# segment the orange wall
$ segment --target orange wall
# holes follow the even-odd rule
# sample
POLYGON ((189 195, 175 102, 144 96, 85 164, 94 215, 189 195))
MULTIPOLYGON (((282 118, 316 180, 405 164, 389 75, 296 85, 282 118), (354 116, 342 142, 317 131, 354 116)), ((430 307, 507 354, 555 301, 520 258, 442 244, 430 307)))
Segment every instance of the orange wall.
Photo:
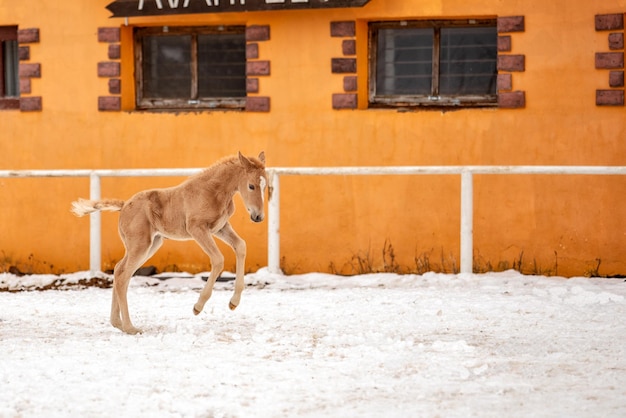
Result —
MULTIPOLYGON (((479 0, 402 1, 373 0, 364 8, 242 13, 129 19, 129 25, 225 24, 270 25, 271 40, 260 43, 260 59, 271 61, 271 76, 260 78, 260 95, 272 97, 270 113, 223 112, 153 113, 132 111, 132 50, 123 19, 108 19, 107 0, 86 2, 14 1, 0 0, 0 24, 40 29, 41 42, 31 45, 31 62, 41 63, 43 77, 32 80, 32 95, 43 97, 42 112, 0 111, 0 169, 202 167, 238 150, 254 155, 265 149, 269 166, 472 165, 626 165, 626 107, 596 107, 595 92, 608 87, 608 72, 594 69, 594 53, 608 51, 607 33, 594 31, 594 15, 626 12, 626 0, 608 2, 527 0, 519 1, 479 0), (367 21, 383 19, 441 18, 525 15, 525 32, 513 34, 513 53, 525 54, 526 72, 513 74, 513 89, 526 91, 525 109, 472 109, 447 112, 433 111, 403 112, 367 109, 367 21), (359 110, 332 110, 331 94, 342 92, 342 75, 330 73, 330 58, 341 56, 341 38, 330 37, 330 21, 357 20, 359 110), (98 112, 97 97, 108 95, 107 79, 97 77, 97 62, 107 61, 107 44, 97 42, 98 27, 122 27, 123 112, 98 112)), ((382 252, 390 243, 402 272, 427 268, 450 271, 459 267, 459 178, 452 176, 422 176, 418 177, 284 177, 281 182, 281 253, 285 272, 325 271, 356 272, 360 263, 370 263, 374 269, 384 269, 382 252)), ((567 275, 594 274, 626 274, 626 207, 621 202, 626 179, 613 177, 475 176, 474 249, 477 269, 515 268, 520 260, 522 271, 567 275)), ((89 194, 87 179, 0 179, 0 271, 14 264, 24 271, 53 272, 88 270, 88 220, 69 215, 69 201, 89 194)), ((195 272, 211 269, 205 257, 193 243, 167 243, 149 264, 195 272)), ((252 224, 239 205, 232 224, 248 242, 248 271, 267 265, 267 225, 252 224)), ((174 185, 183 179, 161 178, 131 179, 104 179, 101 194, 125 199, 141 189, 174 185)), ((111 268, 124 252, 116 228, 117 214, 103 214, 103 268, 111 268)), ((223 246, 228 269, 234 270, 233 253, 223 246)))

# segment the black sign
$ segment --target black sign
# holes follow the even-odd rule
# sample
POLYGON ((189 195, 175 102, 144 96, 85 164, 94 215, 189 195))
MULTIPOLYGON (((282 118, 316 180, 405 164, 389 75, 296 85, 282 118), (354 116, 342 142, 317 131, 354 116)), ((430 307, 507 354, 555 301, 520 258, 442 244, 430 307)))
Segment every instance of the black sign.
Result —
POLYGON ((257 11, 284 10, 330 8, 362 7, 371 0, 116 0, 105 7, 113 13, 113 17, 124 17, 206 13, 234 12, 257 11))

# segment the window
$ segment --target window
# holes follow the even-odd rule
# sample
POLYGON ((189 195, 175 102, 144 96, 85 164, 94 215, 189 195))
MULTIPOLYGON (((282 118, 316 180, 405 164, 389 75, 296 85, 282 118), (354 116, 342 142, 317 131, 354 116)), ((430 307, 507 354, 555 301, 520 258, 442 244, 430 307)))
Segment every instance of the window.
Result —
POLYGON ((17 26, 0 26, 0 109, 15 109, 19 108, 19 63, 17 33, 17 26))
POLYGON ((467 20, 406 21, 400 22, 378 22, 370 24, 370 105, 375 106, 462 106, 497 106, 496 90, 497 72, 497 28, 495 19, 475 20, 467 20))
POLYGON ((244 26, 221 27, 174 27, 140 28, 135 30, 136 79, 137 107, 141 109, 197 109, 228 108, 241 109, 245 107, 246 87, 246 43, 244 26))

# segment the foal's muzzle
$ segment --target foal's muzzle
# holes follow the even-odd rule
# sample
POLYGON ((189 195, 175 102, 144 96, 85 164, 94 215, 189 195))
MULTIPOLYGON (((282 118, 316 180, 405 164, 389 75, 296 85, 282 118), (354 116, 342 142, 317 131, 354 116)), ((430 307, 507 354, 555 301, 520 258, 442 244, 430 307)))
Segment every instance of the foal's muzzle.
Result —
POLYGON ((264 217, 264 215, 262 214, 251 214, 251 220, 254 222, 258 222, 256 223, 263 221, 264 217))

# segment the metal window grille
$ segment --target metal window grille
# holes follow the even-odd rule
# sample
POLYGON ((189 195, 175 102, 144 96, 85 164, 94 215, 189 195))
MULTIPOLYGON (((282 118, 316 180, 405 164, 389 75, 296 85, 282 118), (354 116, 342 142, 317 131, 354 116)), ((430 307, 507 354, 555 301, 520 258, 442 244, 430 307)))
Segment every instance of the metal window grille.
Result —
POLYGON ((371 73, 370 100, 371 104, 394 105, 421 105, 448 106, 461 105, 476 106, 495 105, 497 100, 496 92, 497 72, 497 32, 495 18, 484 20, 457 20, 398 22, 379 22, 370 24, 371 73))
POLYGON ((139 108, 243 108, 246 94, 246 53, 245 26, 228 27, 142 28, 136 31, 136 48, 137 104, 139 108))

